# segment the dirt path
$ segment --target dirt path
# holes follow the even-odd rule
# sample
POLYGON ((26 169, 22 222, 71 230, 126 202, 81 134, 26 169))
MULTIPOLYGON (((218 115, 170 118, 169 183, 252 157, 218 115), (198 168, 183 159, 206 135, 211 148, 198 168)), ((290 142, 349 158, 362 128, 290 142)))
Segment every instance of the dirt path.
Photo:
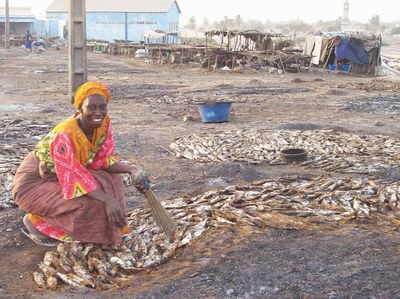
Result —
MULTIPOLYGON (((142 165, 151 175, 157 194, 165 200, 185 196, 193 196, 209 190, 234 184, 249 183, 255 180, 293 174, 313 176, 322 173, 319 169, 312 170, 290 165, 250 164, 243 162, 198 163, 185 159, 178 159, 169 148, 169 144, 177 138, 195 133, 244 130, 252 128, 285 129, 331 129, 358 134, 379 134, 397 136, 400 128, 399 115, 400 108, 399 81, 396 77, 370 78, 318 70, 300 74, 268 74, 261 71, 246 70, 242 73, 214 72, 196 67, 182 66, 151 65, 129 57, 89 53, 89 80, 99 80, 109 85, 113 94, 109 112, 112 118, 118 155, 124 160, 142 165), (201 123, 197 102, 222 99, 233 101, 230 121, 225 123, 201 123)), ((238 227, 222 230, 211 228, 199 239, 182 248, 174 257, 156 269, 143 272, 126 281, 122 287, 108 291, 99 291, 66 287, 53 292, 37 289, 31 277, 46 250, 33 244, 20 233, 23 212, 16 208, 0 209, 0 272, 0 298, 271 298, 400 298, 400 288, 396 277, 400 277, 400 242, 399 227, 384 228, 372 220, 355 220, 345 223, 320 223, 300 229, 271 228, 249 229, 238 227)), ((67 97, 67 49, 56 50, 50 49, 41 54, 23 53, 19 48, 6 52, 0 49, 0 114, 3 124, 11 120, 43 122, 53 125, 75 112, 67 97)), ((144 198, 129 187, 126 193, 129 208, 144 205, 144 198)), ((34 140, 29 140, 18 134, 14 139, 34 144, 34 140)))

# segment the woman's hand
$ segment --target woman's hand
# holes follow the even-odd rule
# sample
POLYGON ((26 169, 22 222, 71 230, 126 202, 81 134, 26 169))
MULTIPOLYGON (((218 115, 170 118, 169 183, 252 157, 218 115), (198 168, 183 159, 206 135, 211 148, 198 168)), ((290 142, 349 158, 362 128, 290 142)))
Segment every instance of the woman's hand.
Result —
POLYGON ((121 228, 127 225, 126 217, 123 209, 115 198, 112 197, 101 190, 97 189, 87 194, 89 197, 93 199, 101 202, 105 205, 107 216, 109 221, 112 226, 119 227, 121 228))
POLYGON ((133 172, 129 173, 131 174, 131 179, 136 189, 141 193, 143 193, 150 188, 150 180, 147 173, 141 168, 139 167, 136 169, 131 171, 133 172))
POLYGON ((127 225, 126 220, 124 213, 122 209, 116 200, 112 199, 108 199, 110 200, 105 201, 106 210, 109 222, 113 226, 122 228, 127 225))
POLYGON ((143 193, 150 188, 150 182, 151 182, 148 175, 142 168, 135 165, 130 165, 122 163, 118 163, 112 164, 112 165, 105 169, 107 171, 111 173, 129 173, 131 178, 132 182, 137 190, 141 193, 143 193))

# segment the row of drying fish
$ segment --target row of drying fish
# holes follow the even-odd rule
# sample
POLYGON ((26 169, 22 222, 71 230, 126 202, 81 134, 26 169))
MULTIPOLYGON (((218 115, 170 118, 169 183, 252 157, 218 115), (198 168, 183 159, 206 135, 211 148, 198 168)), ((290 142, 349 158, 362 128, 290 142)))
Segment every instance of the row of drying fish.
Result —
POLYGON ((11 207, 15 206, 11 193, 11 188, 15 173, 18 167, 21 163, 25 155, 29 153, 32 150, 33 146, 26 143, 9 145, 11 144, 0 143, 0 210, 11 207))
POLYGON ((157 227, 147 207, 136 208, 128 214, 128 222, 133 231, 125 240, 123 246, 109 246, 89 244, 60 243, 56 251, 47 252, 39 265, 40 271, 34 272, 34 279, 39 287, 54 289, 60 284, 101 289, 106 289, 122 284, 124 280, 141 270, 160 265, 173 255, 177 249, 202 236, 204 232, 210 228, 243 225, 259 228, 275 224, 267 217, 270 213, 281 215, 282 219, 275 218, 280 224, 285 221, 285 215, 296 217, 310 217, 324 221, 333 221, 371 217, 380 211, 398 209, 400 204, 400 183, 381 184, 375 180, 343 178, 338 179, 322 175, 312 179, 306 179, 294 176, 258 181, 250 185, 233 185, 220 190, 214 190, 192 197, 176 198, 163 204, 178 225, 173 243, 169 241, 162 231, 157 227))
MULTIPOLYGON (((185 104, 196 105, 203 102, 212 101, 219 102, 221 101, 226 102, 226 95, 212 95, 212 96, 205 94, 208 92, 204 92, 204 94, 199 94, 197 98, 196 96, 182 94, 166 95, 159 97, 150 96, 148 97, 140 98, 141 101, 148 101, 155 104, 157 103, 176 104, 185 104)), ((250 103, 264 102, 266 98, 265 95, 257 97, 253 96, 252 97, 243 95, 235 95, 229 97, 229 102, 240 103, 250 103)))
POLYGON ((294 94, 305 93, 311 90, 307 88, 289 87, 284 88, 278 87, 263 87, 261 83, 256 86, 250 86, 253 85, 250 81, 247 87, 239 88, 241 87, 225 86, 221 86, 214 90, 195 90, 191 89, 187 91, 183 91, 180 93, 168 94, 158 97, 159 91, 147 91, 145 95, 139 98, 142 101, 148 101, 154 103, 181 104, 188 104, 195 105, 209 101, 214 102, 226 102, 229 97, 229 102, 238 103, 257 103, 269 101, 271 95, 294 94))
POLYGON ((28 120, 18 119, 2 119, 0 126, 0 136, 2 143, 6 143, 10 144, 12 143, 16 144, 23 143, 35 143, 51 130, 53 126, 49 123, 45 121, 28 120))
POLYGON ((321 168, 327 171, 332 171, 354 173, 373 173, 398 164, 400 155, 400 139, 388 136, 360 135, 328 130, 309 130, 305 131, 295 130, 282 130, 251 129, 239 131, 228 131, 213 133, 199 133, 177 139, 170 144, 170 148, 177 156, 200 162, 241 161, 256 164, 267 162, 271 164, 284 164, 288 162, 281 155, 282 150, 288 148, 302 148, 308 152, 309 159, 300 164, 305 166, 321 168))
POLYGON ((15 172, 25 156, 33 149, 35 144, 44 136, 49 132, 52 127, 51 125, 46 123, 19 119, 3 119, 0 123, 0 210, 10 207, 15 206, 11 194, 11 187, 15 172))

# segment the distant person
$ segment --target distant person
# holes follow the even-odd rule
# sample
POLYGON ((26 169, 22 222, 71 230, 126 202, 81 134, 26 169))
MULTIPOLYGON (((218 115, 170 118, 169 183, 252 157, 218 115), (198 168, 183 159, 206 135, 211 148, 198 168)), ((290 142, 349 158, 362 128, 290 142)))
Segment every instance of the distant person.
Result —
POLYGON ((349 42, 345 37, 337 36, 334 38, 335 52, 335 53, 337 61, 337 69, 341 70, 343 65, 345 65, 349 63, 349 62, 346 57, 347 57, 347 50, 349 42))
POLYGON ((68 242, 77 241, 85 243, 92 243, 112 245, 118 245, 122 244, 124 236, 130 233, 127 223, 122 173, 129 174, 137 190, 143 193, 150 183, 147 173, 138 166, 120 163, 114 155, 114 142, 110 119, 107 112, 110 95, 108 88, 99 82, 87 82, 79 87, 76 91, 74 97, 76 113, 60 123, 37 144, 34 151, 27 155, 15 174, 12 190, 14 199, 18 206, 28 213, 23 220, 25 227, 22 232, 37 244, 45 246, 56 246, 59 241, 68 242))
POLYGON ((32 37, 29 30, 28 30, 26 35, 25 50, 26 51, 27 49, 31 51, 29 52, 32 52, 32 37))
POLYGON ((46 44, 44 40, 39 36, 36 40, 32 42, 33 50, 33 52, 39 52, 44 51, 45 46, 46 44))

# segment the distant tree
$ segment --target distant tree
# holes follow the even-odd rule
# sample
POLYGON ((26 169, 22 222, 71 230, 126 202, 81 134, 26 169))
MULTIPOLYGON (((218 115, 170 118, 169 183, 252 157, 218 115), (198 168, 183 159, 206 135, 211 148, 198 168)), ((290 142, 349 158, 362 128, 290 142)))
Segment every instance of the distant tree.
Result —
MULTIPOLYGON (((297 19, 278 23, 267 20, 263 22, 257 19, 244 20, 241 15, 237 15, 233 18, 231 18, 224 16, 222 20, 210 22, 205 18, 200 26, 196 26, 196 21, 194 17, 190 18, 188 24, 184 26, 184 28, 201 30, 222 29, 230 30, 234 29, 245 30, 257 30, 262 32, 275 31, 279 31, 286 35, 290 35, 303 36, 311 32, 336 32, 341 30, 342 19, 340 18, 334 20, 326 21, 320 20, 315 23, 309 24, 300 19, 297 19)), ((378 16, 373 17, 369 23, 380 24, 375 26, 381 30, 386 26, 381 24, 378 16)))
POLYGON ((243 21, 241 15, 237 15, 234 20, 234 26, 238 29, 242 29, 243 21))
POLYGON ((202 23, 199 27, 200 30, 209 30, 211 26, 209 20, 206 18, 204 18, 202 23))
POLYGON ((219 23, 216 21, 214 21, 213 24, 213 29, 215 29, 219 28, 218 25, 219 23))
POLYGON ((381 24, 380 17, 378 15, 374 15, 369 21, 368 25, 368 29, 372 32, 375 33, 379 33, 383 29, 381 24))
POLYGON ((183 27, 190 30, 196 30, 197 26, 196 25, 196 19, 193 15, 188 21, 188 23, 183 27))
POLYGON ((267 31, 273 30, 273 29, 275 26, 273 22, 269 20, 266 20, 264 23, 264 27, 266 30, 267 31))
POLYGON ((310 31, 312 27, 308 24, 306 24, 303 20, 297 19, 296 20, 290 21, 283 23, 281 29, 283 34, 291 34, 295 35, 298 33, 303 33, 308 32, 310 31))
POLYGON ((323 31, 331 32, 340 31, 341 29, 341 18, 336 19, 338 20, 329 21, 325 22, 324 25, 323 31))
POLYGON ((244 21, 242 30, 252 30, 265 31, 265 27, 263 23, 260 20, 256 19, 249 19, 251 20, 244 21))
POLYGON ((380 31, 380 33, 382 33, 386 30, 387 26, 383 24, 381 24, 380 31))
POLYGON ((320 20, 318 21, 317 22, 312 24, 312 28, 313 30, 311 31, 316 32, 321 32, 325 30, 325 25, 324 21, 320 20))
POLYGON ((234 29, 235 27, 234 20, 225 16, 224 16, 223 20, 217 23, 219 29, 234 29))
POLYGON ((397 27, 393 27, 391 30, 391 33, 394 34, 398 35, 399 33, 400 35, 400 26, 395 26, 397 27))

